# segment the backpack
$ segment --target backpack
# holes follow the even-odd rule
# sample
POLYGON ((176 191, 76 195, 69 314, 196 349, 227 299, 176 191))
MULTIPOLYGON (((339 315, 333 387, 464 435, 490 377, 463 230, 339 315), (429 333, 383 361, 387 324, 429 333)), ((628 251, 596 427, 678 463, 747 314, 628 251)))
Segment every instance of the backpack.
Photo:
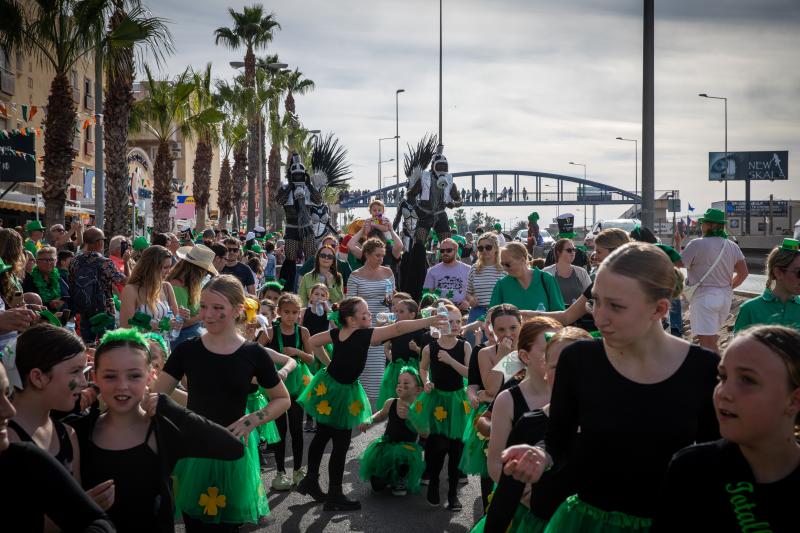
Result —
POLYGON ((102 260, 88 262, 83 262, 79 265, 74 274, 74 282, 70 284, 69 290, 70 294, 71 302, 74 311, 86 316, 90 317, 105 310, 106 301, 105 292, 101 284, 101 272, 102 260))

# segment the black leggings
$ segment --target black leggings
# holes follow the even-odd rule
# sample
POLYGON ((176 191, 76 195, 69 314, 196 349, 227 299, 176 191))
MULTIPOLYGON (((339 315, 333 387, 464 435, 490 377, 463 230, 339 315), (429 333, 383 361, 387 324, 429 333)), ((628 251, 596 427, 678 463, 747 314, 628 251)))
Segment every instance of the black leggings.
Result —
POLYGON ((351 440, 352 429, 338 429, 318 421, 316 432, 309 447, 308 458, 308 470, 307 477, 311 480, 317 481, 319 476, 319 470, 325 448, 329 440, 332 440, 332 450, 330 455, 328 467, 329 479, 328 495, 342 495, 342 484, 347 453, 351 440))
POLYGON ((457 489, 459 474, 458 466, 460 461, 463 449, 463 442, 459 439, 451 439, 443 435, 435 434, 428 435, 425 445, 425 460, 430 477, 430 482, 438 484, 440 474, 443 469, 445 461, 447 455, 449 491, 453 492, 457 489))
POLYGON ((281 472, 285 472, 285 460, 287 425, 288 420, 288 430, 291 436, 293 460, 293 467, 295 471, 302 467, 304 450, 303 431, 302 425, 304 412, 301 406, 293 398, 290 407, 286 413, 275 419, 276 424, 281 440, 273 445, 275 456, 277 471, 281 472))

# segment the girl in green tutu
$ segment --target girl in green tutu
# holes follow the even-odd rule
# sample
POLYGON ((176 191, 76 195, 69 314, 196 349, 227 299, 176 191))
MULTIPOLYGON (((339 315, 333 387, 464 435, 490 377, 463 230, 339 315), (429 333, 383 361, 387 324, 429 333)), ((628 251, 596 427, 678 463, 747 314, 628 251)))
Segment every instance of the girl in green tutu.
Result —
POLYGON ((360 457, 359 477, 371 483, 373 490, 379 492, 388 486, 392 488, 392 494, 398 496, 406 495, 407 491, 415 492, 419 490, 421 477, 425 467, 422 456, 422 447, 417 443, 418 435, 407 421, 410 406, 422 390, 422 383, 418 371, 411 366, 401 368, 396 386, 396 397, 387 399, 380 411, 371 417, 369 421, 359 426, 359 430, 366 432, 368 428, 388 418, 384 435, 371 443, 360 457))
POLYGON ((671 300, 681 291, 680 278, 669 257, 653 244, 637 242, 620 246, 600 264, 592 291, 594 320, 603 339, 577 342, 563 350, 557 368, 558 375, 553 387, 545 446, 516 445, 503 451, 504 471, 525 483, 541 482, 570 468, 574 474, 575 492, 560 505, 548 524, 546 533, 565 532, 648 532, 662 495, 662 483, 671 457, 683 447, 696 442, 706 442, 720 437, 712 400, 719 356, 667 333, 660 322, 669 312, 671 300))
POLYGON ((427 502, 434 507, 440 505, 439 478, 447 456, 448 462, 448 509, 454 511, 462 509, 457 493, 459 475, 458 466, 463 448, 462 439, 471 409, 465 391, 464 378, 467 374, 471 348, 469 343, 457 337, 461 324, 461 311, 452 304, 447 304, 449 323, 444 329, 441 336, 423 348, 420 369, 425 391, 413 404, 409 418, 420 434, 427 435, 425 446, 425 460, 430 477, 427 494, 427 502))
POLYGON ((157 392, 170 393, 181 379, 188 378, 188 408, 227 428, 245 443, 245 456, 235 461, 222 461, 211 459, 182 459, 173 470, 176 511, 182 513, 187 532, 206 531, 234 531, 245 522, 256 523, 269 513, 267 498, 260 474, 256 435, 250 435, 251 431, 283 414, 290 406, 289 394, 283 382, 294 363, 289 359, 281 370, 277 371, 268 351, 256 343, 247 341, 238 333, 237 322, 244 312, 245 296, 244 289, 238 279, 229 275, 221 275, 208 282, 201 293, 199 314, 207 331, 201 336, 184 341, 172 353, 154 387, 157 392), (246 404, 253 377, 264 388, 270 403, 263 409, 247 414, 246 404))
POLYGON ((478 372, 471 373, 467 390, 467 394, 473 409, 463 435, 464 448, 459 465, 460 470, 466 474, 480 475, 481 481, 481 493, 484 510, 488 504, 488 500, 493 484, 487 469, 487 453, 488 439, 477 430, 479 420, 495 397, 503 383, 503 374, 492 370, 501 359, 516 349, 521 323, 520 313, 516 306, 508 304, 499 304, 489 310, 487 318, 490 325, 491 334, 495 341, 491 346, 486 346, 479 351, 473 350, 475 362, 471 361, 470 367, 477 366, 478 372))
POLYGON ((297 398, 311 381, 312 375, 310 367, 315 361, 309 343, 310 335, 308 329, 299 325, 302 309, 299 297, 292 293, 282 293, 277 302, 278 317, 273 324, 273 334, 268 347, 294 359, 297 365, 296 370, 290 373, 284 383, 292 400, 292 405, 286 413, 275 420, 280 436, 280 441, 273 446, 277 470, 276 476, 272 482, 272 489, 280 491, 289 490, 293 484, 299 483, 305 474, 302 467, 304 450, 303 431, 303 410, 297 402, 297 398), (285 469, 285 458, 287 427, 291 436, 293 460, 293 474, 291 479, 287 477, 285 469))
MULTIPOLYGON (((418 369, 423 335, 423 331, 415 331, 392 339, 384 345, 388 363, 384 372, 376 406, 383 406, 388 399, 395 397, 398 378, 402 368, 408 366, 418 369)), ((418 306, 412 299, 406 299, 393 304, 392 308, 398 321, 411 320, 418 318, 418 306)))
POLYGON ((317 430, 309 447, 308 472, 304 480, 299 483, 297 489, 299 493, 310 495, 317 501, 325 501, 324 509, 330 511, 348 511, 360 509, 360 502, 347 498, 342 492, 342 482, 347 452, 350 444, 352 429, 369 420, 371 413, 370 403, 359 380, 366 364, 369 347, 379 345, 391 338, 431 326, 441 327, 447 324, 443 317, 434 316, 425 319, 409 320, 381 327, 370 328, 372 317, 366 302, 361 297, 349 297, 339 303, 338 316, 340 327, 312 336, 310 343, 313 349, 333 343, 333 355, 329 366, 319 371, 297 401, 317 421, 317 430), (321 489, 319 483, 319 470, 324 450, 329 440, 334 442, 329 462, 329 487, 327 496, 321 489))

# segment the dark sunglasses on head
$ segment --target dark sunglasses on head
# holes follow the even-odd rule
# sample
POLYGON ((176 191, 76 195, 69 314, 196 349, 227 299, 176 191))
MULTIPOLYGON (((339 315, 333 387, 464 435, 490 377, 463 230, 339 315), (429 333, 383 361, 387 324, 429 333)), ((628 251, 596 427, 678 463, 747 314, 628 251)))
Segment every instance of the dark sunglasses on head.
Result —
POLYGON ((493 245, 484 245, 486 246, 479 245, 477 248, 478 252, 488 251, 492 251, 493 249, 493 245))
POLYGON ((321 259, 327 259, 331 260, 334 259, 334 255, 328 254, 319 254, 318 258, 319 257, 321 259))

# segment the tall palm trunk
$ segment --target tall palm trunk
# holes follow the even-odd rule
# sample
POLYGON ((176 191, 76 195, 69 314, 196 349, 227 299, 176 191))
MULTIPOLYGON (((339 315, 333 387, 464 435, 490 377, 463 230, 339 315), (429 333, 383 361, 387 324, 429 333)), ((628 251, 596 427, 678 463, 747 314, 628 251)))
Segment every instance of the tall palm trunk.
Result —
POLYGON ((76 125, 76 106, 72 96, 72 87, 66 75, 58 72, 52 81, 48 98, 48 111, 45 123, 46 130, 44 143, 43 186, 43 195, 45 202, 45 220, 47 226, 64 223, 65 215, 66 192, 76 152, 73 148, 73 141, 76 125))
POLYGON ((172 185, 173 169, 173 159, 170 147, 169 141, 166 140, 159 143, 154 169, 153 217, 154 230, 158 232, 166 232, 170 230, 169 212, 173 205, 172 185))
POLYGON ((220 176, 218 186, 218 191, 217 202, 219 213, 219 227, 226 230, 228 226, 228 220, 231 214, 233 202, 232 197, 232 190, 233 188, 230 161, 226 156, 221 163, 220 176))
POLYGON ((210 195, 211 167, 213 155, 213 150, 211 144, 208 139, 202 139, 198 141, 195 159, 193 166, 193 170, 194 178, 192 190, 195 203, 196 213, 196 227, 199 231, 205 228, 206 224, 206 213, 210 195))
MULTIPOLYGON (((247 229, 250 230, 255 226, 256 202, 256 184, 258 168, 258 135, 259 131, 257 114, 255 109, 249 109, 248 116, 247 171, 248 208, 247 219, 247 229)), ((252 50, 252 47, 248 47, 245 57, 245 82, 248 89, 253 90, 255 85, 255 56, 252 50)))
POLYGON ((278 144, 272 144, 268 159, 268 189, 273 193, 269 195, 269 203, 270 221, 273 230, 278 230, 282 228, 283 222, 283 217, 284 213, 281 205, 275 201, 274 194, 280 186, 280 150, 278 144))
MULTIPOLYGON (((238 144, 234 151, 234 162, 232 170, 233 188, 233 207, 237 223, 240 223, 242 199, 247 178, 247 148, 244 142, 238 144)), ((234 229, 238 232, 241 229, 238 227, 234 229)))
MULTIPOLYGON (((110 66, 106 73, 106 86, 104 98, 104 143, 105 165, 105 202, 106 206, 104 228, 109 237, 116 235, 128 235, 130 231, 130 219, 127 215, 129 199, 128 192, 129 179, 127 159, 128 128, 130 113, 134 101, 132 89, 134 66, 133 47, 128 47, 115 53, 118 54, 116 64, 110 66)), ((117 9, 110 20, 110 31, 116 29, 124 15, 122 9, 117 9)))

